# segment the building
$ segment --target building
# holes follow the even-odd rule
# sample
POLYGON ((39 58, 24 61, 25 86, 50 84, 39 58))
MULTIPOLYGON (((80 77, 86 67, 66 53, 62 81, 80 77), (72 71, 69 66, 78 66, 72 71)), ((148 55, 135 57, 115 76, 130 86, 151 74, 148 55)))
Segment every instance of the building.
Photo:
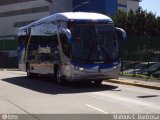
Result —
POLYGON ((139 4, 140 0, 101 0, 101 2, 98 0, 73 0, 73 8, 76 8, 72 10, 75 11, 84 11, 93 12, 97 12, 105 14, 111 15, 115 14, 118 9, 122 9, 126 11, 127 12, 129 12, 131 8, 134 11, 138 9, 139 8, 139 4), (82 4, 82 6, 80 6, 81 2, 82 4), (83 3, 85 3, 87 4, 83 4, 83 3), (84 1, 89 1, 87 2, 84 1), (79 6, 77 7, 74 6, 79 6))
POLYGON ((16 47, 16 43, 13 42, 15 39, 16 32, 19 27, 26 25, 32 22, 49 15, 52 14, 59 12, 72 11, 82 11, 97 12, 110 15, 114 14, 119 9, 123 9, 127 11, 131 9, 136 10, 139 6, 139 0, 0 0, 0 50, 7 49, 13 49, 13 47, 14 43, 16 47))
POLYGON ((0 0, 0 41, 1 39, 0 44, 1 43, 0 49, 10 49, 11 46, 10 45, 7 41, 2 43, 2 39, 3 40, 7 40, 11 42, 9 43, 12 43, 11 40, 15 40, 15 36, 16 34, 17 28, 30 23, 45 16, 50 15, 50 7, 49 7, 51 3, 49 1, 41 0, 0 0))
POLYGON ((117 4, 118 8, 118 9, 122 9, 128 12, 132 9, 134 11, 136 11, 139 7, 139 2, 142 0, 119 0, 117 1, 118 5, 117 4))

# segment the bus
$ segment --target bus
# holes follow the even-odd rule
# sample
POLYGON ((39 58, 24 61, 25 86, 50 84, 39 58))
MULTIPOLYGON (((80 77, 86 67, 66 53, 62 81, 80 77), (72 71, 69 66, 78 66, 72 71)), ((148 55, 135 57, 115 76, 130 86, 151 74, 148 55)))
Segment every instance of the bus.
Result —
POLYGON ((46 17, 18 29, 18 46, 19 66, 20 70, 27 72, 27 77, 31 77, 36 74, 45 75, 49 75, 53 76, 55 80, 59 83, 63 83, 65 81, 92 81, 100 85, 102 81, 106 79, 118 79, 120 70, 120 61, 118 48, 117 31, 125 40, 126 34, 123 29, 115 27, 112 19, 105 15, 97 13, 81 12, 65 12, 63 13, 57 13, 46 17))

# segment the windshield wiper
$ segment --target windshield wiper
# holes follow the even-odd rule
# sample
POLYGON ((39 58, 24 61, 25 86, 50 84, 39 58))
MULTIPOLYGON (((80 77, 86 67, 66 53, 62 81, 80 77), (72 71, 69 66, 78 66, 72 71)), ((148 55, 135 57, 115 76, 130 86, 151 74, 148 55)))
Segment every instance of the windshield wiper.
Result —
POLYGON ((88 63, 88 61, 89 61, 92 54, 94 50, 95 47, 94 44, 92 48, 91 48, 86 60, 86 63, 88 63))
POLYGON ((102 45, 100 45, 101 51, 102 49, 106 56, 106 60, 105 58, 104 60, 110 63, 111 62, 111 58, 109 57, 108 53, 102 45))

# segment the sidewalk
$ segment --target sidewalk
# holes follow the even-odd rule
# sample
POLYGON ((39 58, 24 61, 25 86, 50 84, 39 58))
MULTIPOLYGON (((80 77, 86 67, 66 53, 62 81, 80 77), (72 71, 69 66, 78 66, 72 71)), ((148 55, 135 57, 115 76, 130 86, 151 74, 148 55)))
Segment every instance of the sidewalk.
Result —
POLYGON ((0 68, 0 71, 21 71, 17 68, 0 68))
POLYGON ((152 89, 160 90, 160 80, 152 80, 154 81, 150 80, 141 80, 139 79, 137 80, 134 78, 121 77, 117 80, 113 79, 109 80, 106 81, 108 82, 115 83, 128 85, 142 87, 152 89))

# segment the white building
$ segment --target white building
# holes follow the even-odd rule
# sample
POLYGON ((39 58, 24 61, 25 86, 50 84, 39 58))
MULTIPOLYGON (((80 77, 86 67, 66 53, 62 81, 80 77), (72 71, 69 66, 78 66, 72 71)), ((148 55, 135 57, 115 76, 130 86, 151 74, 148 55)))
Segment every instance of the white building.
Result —
MULTIPOLYGON (((28 24, 39 19, 49 15, 57 12, 72 11, 73 8, 75 4, 77 4, 79 3, 77 2, 81 0, 4 0, 0 0, 0 40, 9 39, 16 39, 14 38, 16 34, 17 28, 28 24), (73 1, 74 1, 74 5, 73 2, 73 1)), ((131 9, 136 10, 139 6, 139 0, 102 0, 97 0, 97 2, 102 2, 101 4, 103 5, 103 1, 107 6, 107 4, 111 4, 108 6, 111 7, 111 10, 116 11, 112 8, 112 4, 119 5, 114 9, 123 9, 127 11, 128 11, 131 9)), ((89 4, 90 6, 86 8, 88 9, 93 8, 97 9, 96 8, 92 6, 92 0, 88 0, 91 3, 89 4)))
POLYGON ((118 9, 122 9, 128 12, 132 9, 134 11, 136 11, 139 7, 139 2, 142 0, 118 0, 118 9))

